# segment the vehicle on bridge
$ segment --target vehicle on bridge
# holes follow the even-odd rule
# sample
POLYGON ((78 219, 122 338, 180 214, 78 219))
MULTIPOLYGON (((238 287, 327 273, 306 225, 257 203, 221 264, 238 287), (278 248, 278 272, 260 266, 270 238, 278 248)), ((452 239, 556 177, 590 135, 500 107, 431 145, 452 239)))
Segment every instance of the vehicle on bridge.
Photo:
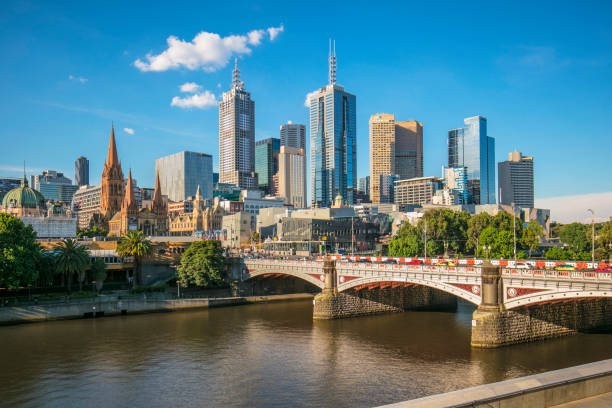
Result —
POLYGON ((514 265, 508 266, 508 268, 521 269, 534 269, 534 266, 526 262, 515 262, 514 265))
POLYGON ((455 266, 457 265, 453 262, 448 260, 444 260, 435 263, 434 266, 455 266))
POLYGON ((553 269, 557 271, 575 271, 579 270, 578 268, 573 265, 569 264, 559 264, 561 265, 556 265, 553 269))

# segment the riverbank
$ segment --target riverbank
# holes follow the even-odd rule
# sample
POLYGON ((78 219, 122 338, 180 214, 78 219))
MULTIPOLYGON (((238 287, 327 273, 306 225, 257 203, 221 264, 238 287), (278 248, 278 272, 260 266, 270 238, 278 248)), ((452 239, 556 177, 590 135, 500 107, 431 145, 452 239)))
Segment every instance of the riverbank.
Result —
POLYGON ((56 320, 87 318, 120 315, 179 311, 260 303, 313 299, 314 294, 296 294, 215 298, 171 299, 148 299, 144 297, 140 299, 122 299, 109 301, 97 300, 86 302, 4 307, 0 307, 0 325, 7 325, 56 320))

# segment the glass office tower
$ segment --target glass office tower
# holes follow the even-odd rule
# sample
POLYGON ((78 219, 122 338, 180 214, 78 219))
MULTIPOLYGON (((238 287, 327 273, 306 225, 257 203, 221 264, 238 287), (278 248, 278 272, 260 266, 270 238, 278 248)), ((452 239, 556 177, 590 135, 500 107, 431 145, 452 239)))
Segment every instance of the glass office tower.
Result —
POLYGON ((448 135, 448 167, 467 167, 468 204, 496 204, 495 183, 495 142, 494 138, 487 136, 487 119, 481 116, 476 116, 464 119, 465 127, 449 130, 448 135))
POLYGON ((266 192, 266 194, 273 194, 272 187, 272 177, 278 172, 279 166, 279 156, 281 141, 277 138, 268 138, 266 139, 255 142, 255 171, 258 176, 258 187, 266 192))
POLYGON ((343 87, 336 84, 335 77, 336 64, 335 49, 332 54, 330 46, 329 84, 320 89, 310 96, 310 117, 309 121, 310 131, 311 163, 311 202, 313 206, 324 207, 329 207, 337 195, 341 195, 349 205, 354 203, 354 190, 356 186, 356 96, 345 91, 343 87))

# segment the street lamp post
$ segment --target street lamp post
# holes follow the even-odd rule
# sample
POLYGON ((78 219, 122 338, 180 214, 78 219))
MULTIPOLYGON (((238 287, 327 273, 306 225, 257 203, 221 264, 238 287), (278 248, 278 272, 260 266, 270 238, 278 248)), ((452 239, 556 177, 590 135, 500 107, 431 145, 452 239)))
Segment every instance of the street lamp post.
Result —
POLYGON ((485 244, 484 249, 486 250, 487 254, 487 259, 488 261, 490 257, 491 245, 486 246, 485 244))
POLYGON ((586 210, 591 213, 592 217, 591 216, 592 232, 592 268, 595 268, 594 263, 594 252, 595 248, 594 241, 594 211, 591 209, 586 210))
POLYGON ((427 258, 427 224, 427 220, 425 220, 425 257, 424 255, 426 261, 427 258))

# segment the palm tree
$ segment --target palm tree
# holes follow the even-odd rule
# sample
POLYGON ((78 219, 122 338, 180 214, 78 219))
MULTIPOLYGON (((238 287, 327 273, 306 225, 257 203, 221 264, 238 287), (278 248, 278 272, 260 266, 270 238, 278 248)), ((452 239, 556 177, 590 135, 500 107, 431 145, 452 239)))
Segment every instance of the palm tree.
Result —
POLYGON ((121 257, 130 256, 134 257, 135 268, 134 281, 134 285, 139 284, 140 263, 143 258, 149 255, 153 252, 152 246, 150 240, 140 231, 129 231, 126 235, 122 236, 117 243, 117 252, 121 257))
POLYGON ((73 277, 75 273, 79 275, 79 290, 82 290, 82 282, 84 279, 86 268, 89 263, 89 256, 85 247, 79 244, 74 239, 68 238, 61 241, 53 247, 56 254, 56 267, 62 274, 62 280, 67 277, 68 289, 68 293, 71 294, 71 285, 73 277))

